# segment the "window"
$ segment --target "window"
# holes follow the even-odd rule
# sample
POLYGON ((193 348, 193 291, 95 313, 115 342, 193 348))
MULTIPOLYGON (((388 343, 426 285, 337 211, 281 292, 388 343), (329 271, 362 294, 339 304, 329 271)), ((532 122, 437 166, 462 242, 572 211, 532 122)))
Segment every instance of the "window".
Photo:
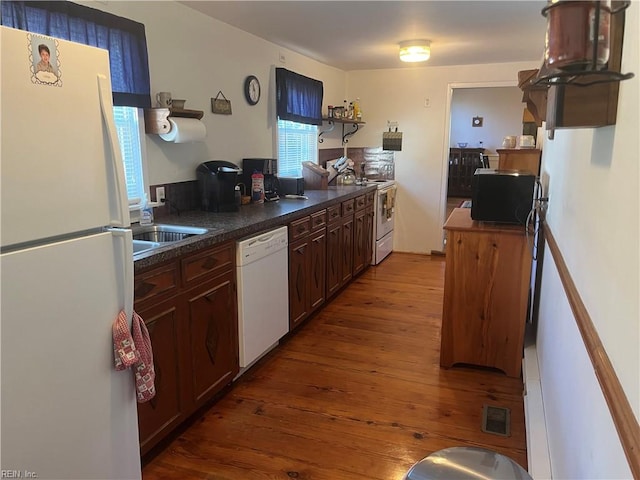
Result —
POLYGON ((318 149, 317 126, 322 124, 322 110, 323 87, 322 82, 282 68, 276 68, 276 98, 278 122, 278 172, 280 176, 302 176, 302 161, 318 162, 318 149))
POLYGON ((138 109, 134 107, 129 107, 113 106, 115 124, 123 158, 128 198, 131 206, 139 206, 142 202, 145 192, 141 144, 140 126, 138 120, 138 109))
POLYGON ((278 119, 278 175, 283 177, 302 176, 302 162, 307 161, 318 162, 317 126, 278 119))

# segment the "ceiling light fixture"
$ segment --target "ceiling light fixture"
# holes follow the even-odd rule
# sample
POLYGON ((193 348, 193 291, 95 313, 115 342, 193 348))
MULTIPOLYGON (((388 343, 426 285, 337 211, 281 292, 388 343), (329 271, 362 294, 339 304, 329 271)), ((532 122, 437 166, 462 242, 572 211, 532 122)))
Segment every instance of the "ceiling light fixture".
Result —
POLYGON ((408 41, 404 41, 400 43, 400 48, 399 52, 400 60, 404 62, 422 62, 427 60, 430 58, 431 46, 430 48, 431 42, 427 40, 412 40, 408 41))

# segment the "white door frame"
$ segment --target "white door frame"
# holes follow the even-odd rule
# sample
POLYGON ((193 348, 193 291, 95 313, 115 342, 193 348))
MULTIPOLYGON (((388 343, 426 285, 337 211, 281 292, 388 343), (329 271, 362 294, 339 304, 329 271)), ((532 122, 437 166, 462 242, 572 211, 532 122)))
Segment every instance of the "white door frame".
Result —
POLYGON ((448 170, 449 153, 451 122, 451 108, 453 93, 454 89, 485 88, 510 87, 517 87, 518 83, 515 81, 500 81, 480 82, 458 83, 449 83, 447 86, 447 98, 445 108, 445 129, 443 139, 443 150, 444 157, 442 161, 444 166, 442 169, 441 188, 442 196, 441 195, 440 221, 439 225, 442 233, 442 244, 444 247, 444 231, 442 228, 446 220, 447 192, 448 170))

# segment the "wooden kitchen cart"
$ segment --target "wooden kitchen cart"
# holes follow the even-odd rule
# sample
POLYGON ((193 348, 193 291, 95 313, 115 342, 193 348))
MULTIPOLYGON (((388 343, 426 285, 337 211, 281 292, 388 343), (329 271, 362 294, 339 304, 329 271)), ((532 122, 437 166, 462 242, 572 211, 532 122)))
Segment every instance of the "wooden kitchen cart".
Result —
POLYGON ((469 208, 456 208, 444 225, 447 235, 444 298, 442 326, 440 365, 447 368, 459 363, 498 368, 511 377, 520 376, 529 286, 532 261, 524 226, 497 224, 472 221, 469 208))

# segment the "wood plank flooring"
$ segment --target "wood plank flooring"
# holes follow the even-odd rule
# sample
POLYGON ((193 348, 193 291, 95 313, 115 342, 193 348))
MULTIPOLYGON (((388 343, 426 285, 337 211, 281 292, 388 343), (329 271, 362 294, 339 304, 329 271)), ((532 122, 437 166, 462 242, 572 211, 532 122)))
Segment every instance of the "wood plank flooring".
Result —
POLYGON ((506 454, 526 468, 526 444, 521 380, 506 377, 503 373, 468 367, 457 367, 447 370, 439 368, 439 349, 444 277, 444 258, 405 254, 395 252, 377 267, 371 267, 318 314, 238 380, 230 391, 142 469, 144 480, 164 478, 232 480, 302 479, 307 480, 401 480, 412 464, 439 449, 454 446, 480 446, 506 454), (483 404, 511 408, 511 437, 504 437, 481 432, 483 404))

